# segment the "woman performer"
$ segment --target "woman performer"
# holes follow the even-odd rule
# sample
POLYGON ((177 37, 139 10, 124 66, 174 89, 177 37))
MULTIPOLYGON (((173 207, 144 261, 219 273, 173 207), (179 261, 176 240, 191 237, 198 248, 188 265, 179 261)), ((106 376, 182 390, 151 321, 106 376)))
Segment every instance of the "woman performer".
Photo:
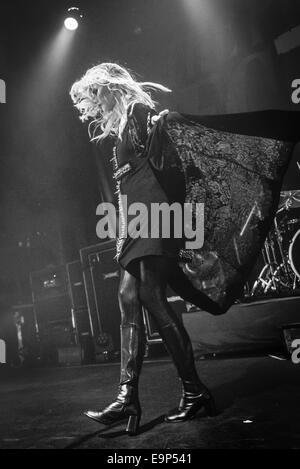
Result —
MULTIPOLYGON (((180 422, 193 418, 201 408, 211 415, 215 412, 213 396, 197 375, 190 338, 184 326, 167 301, 166 290, 168 284, 186 300, 213 314, 225 313, 239 295, 260 251, 271 224, 277 208, 283 175, 296 140, 289 113, 275 111, 212 117, 190 116, 167 111, 157 114, 150 91, 171 92, 168 88, 153 82, 138 82, 130 72, 116 63, 103 63, 88 70, 84 76, 73 85, 70 93, 82 121, 90 120, 89 129, 90 138, 98 143, 111 136, 115 141, 113 163, 119 201, 119 212, 122 224, 117 243, 117 258, 122 270, 119 292, 119 301, 121 312, 121 371, 119 392, 115 400, 103 410, 84 412, 88 417, 102 424, 111 425, 126 420, 128 434, 134 434, 138 431, 141 414, 138 392, 138 384, 144 353, 145 341, 141 304, 145 307, 155 320, 159 332, 174 363, 183 386, 182 396, 178 408, 165 417, 166 422, 180 422), (192 204, 193 211, 189 226, 194 226, 200 216, 198 203, 204 204, 204 243, 200 249, 186 249, 184 236, 176 236, 174 222, 168 238, 161 236, 138 237, 125 230, 125 217, 130 218, 124 207, 123 198, 126 194, 128 207, 137 202, 144 204, 150 214, 152 204, 192 204), (272 123, 266 130, 264 122, 272 123)), ((139 230, 147 229, 145 218, 141 218, 139 230)))

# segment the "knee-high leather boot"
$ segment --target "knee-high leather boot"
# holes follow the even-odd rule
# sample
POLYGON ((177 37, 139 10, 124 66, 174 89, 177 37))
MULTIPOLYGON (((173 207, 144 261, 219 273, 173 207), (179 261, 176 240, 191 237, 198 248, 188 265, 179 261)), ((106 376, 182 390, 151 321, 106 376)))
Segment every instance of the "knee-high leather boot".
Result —
POLYGON ((168 324, 158 328, 165 343, 167 349, 173 360, 182 383, 183 390, 181 399, 178 407, 174 412, 170 412, 165 418, 168 423, 188 420, 194 417, 199 410, 204 409, 207 415, 215 415, 215 407, 213 398, 209 391, 199 379, 195 366, 192 347, 190 339, 184 327, 179 321, 175 323, 173 321, 168 324))
POLYGON ((117 397, 113 402, 101 411, 86 411, 85 415, 94 420, 105 425, 112 425, 123 421, 127 421, 126 431, 132 435, 136 434, 138 430, 141 416, 141 409, 138 394, 138 383, 140 374, 145 351, 145 333, 143 324, 141 320, 140 324, 125 324, 121 325, 121 368, 119 390, 117 397))

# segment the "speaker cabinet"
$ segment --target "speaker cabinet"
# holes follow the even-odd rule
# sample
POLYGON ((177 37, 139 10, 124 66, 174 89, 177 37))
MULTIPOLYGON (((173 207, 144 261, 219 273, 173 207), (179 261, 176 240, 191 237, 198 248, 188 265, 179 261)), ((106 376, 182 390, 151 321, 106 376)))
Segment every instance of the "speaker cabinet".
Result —
POLYGON ((32 304, 20 304, 11 306, 14 322, 16 329, 17 338, 18 342, 18 352, 21 364, 29 365, 33 364, 37 362, 39 358, 39 353, 38 328, 34 308, 32 304))
POLYGON ((35 303, 60 297, 68 297, 67 279, 67 275, 65 265, 53 266, 52 265, 42 270, 31 272, 30 277, 33 303, 35 303))
POLYGON ((69 292, 71 303, 72 308, 75 310, 81 310, 87 307, 87 302, 84 284, 83 273, 83 268, 80 260, 75 260, 77 261, 70 262, 66 265, 67 271, 68 284, 69 292))
POLYGON ((71 262, 66 265, 67 270, 68 286, 69 294, 71 305, 74 322, 76 328, 78 339, 80 343, 85 342, 86 339, 82 336, 91 336, 91 327, 89 314, 86 295, 83 274, 83 268, 79 259, 75 261, 71 262))
POLYGON ((118 290, 120 275, 120 270, 117 262, 115 259, 115 241, 111 240, 81 249, 80 254, 86 295, 89 315, 92 335, 96 344, 104 350, 109 352, 120 350, 120 323, 121 319, 118 301, 118 290))
POLYGON ((69 296, 67 280, 67 275, 65 266, 50 266, 42 270, 31 272, 30 277, 33 304, 39 340, 43 350, 48 350, 44 354, 48 362, 55 361, 49 358, 50 350, 56 351, 58 347, 68 347, 76 344, 78 341, 76 334, 76 329, 69 296))

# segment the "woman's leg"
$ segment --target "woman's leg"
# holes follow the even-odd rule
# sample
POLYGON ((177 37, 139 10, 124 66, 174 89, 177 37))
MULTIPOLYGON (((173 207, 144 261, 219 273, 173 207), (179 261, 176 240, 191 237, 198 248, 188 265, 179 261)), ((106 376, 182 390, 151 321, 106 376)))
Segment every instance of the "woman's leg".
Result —
POLYGON ((141 414, 141 410, 138 395, 138 382, 145 351, 145 334, 143 322, 141 304, 138 295, 138 280, 130 274, 122 269, 119 290, 119 302, 121 314, 121 324, 120 328, 121 338, 121 362, 119 392, 115 400, 108 406, 100 411, 91 411, 84 412, 88 417, 100 423, 107 425, 111 425, 128 419, 127 432, 134 435, 138 430, 141 414))
POLYGON ((120 385, 125 384, 129 384, 137 387, 145 352, 145 346, 146 342, 145 331, 142 313, 142 308, 139 296, 139 280, 128 272, 122 269, 121 272, 121 278, 118 296, 121 315, 121 324, 120 328, 121 336, 121 362, 120 385))
POLYGON ((182 381, 184 392, 179 407, 175 413, 171 414, 167 417, 167 422, 175 422, 189 419, 203 406, 208 410, 212 408, 213 402, 210 394, 207 389, 201 381, 196 370, 191 342, 186 330, 168 303, 166 295, 166 288, 172 264, 166 258, 159 256, 151 256, 143 258, 140 262, 140 299, 149 312, 155 320, 160 334, 172 358, 177 370, 178 374, 182 381))

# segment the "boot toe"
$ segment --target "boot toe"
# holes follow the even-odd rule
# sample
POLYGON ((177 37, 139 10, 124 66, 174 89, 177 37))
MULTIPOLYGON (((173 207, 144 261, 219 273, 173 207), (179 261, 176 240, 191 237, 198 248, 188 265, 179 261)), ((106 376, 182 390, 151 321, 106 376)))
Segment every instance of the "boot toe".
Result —
POLYGON ((175 423, 187 420, 186 412, 178 410, 174 410, 174 412, 171 412, 165 416, 165 422, 170 423, 175 423))
POLYGON ((101 415, 101 413, 96 411, 88 410, 89 411, 84 411, 83 414, 84 415, 90 419, 99 423, 101 423, 100 417, 101 415))

